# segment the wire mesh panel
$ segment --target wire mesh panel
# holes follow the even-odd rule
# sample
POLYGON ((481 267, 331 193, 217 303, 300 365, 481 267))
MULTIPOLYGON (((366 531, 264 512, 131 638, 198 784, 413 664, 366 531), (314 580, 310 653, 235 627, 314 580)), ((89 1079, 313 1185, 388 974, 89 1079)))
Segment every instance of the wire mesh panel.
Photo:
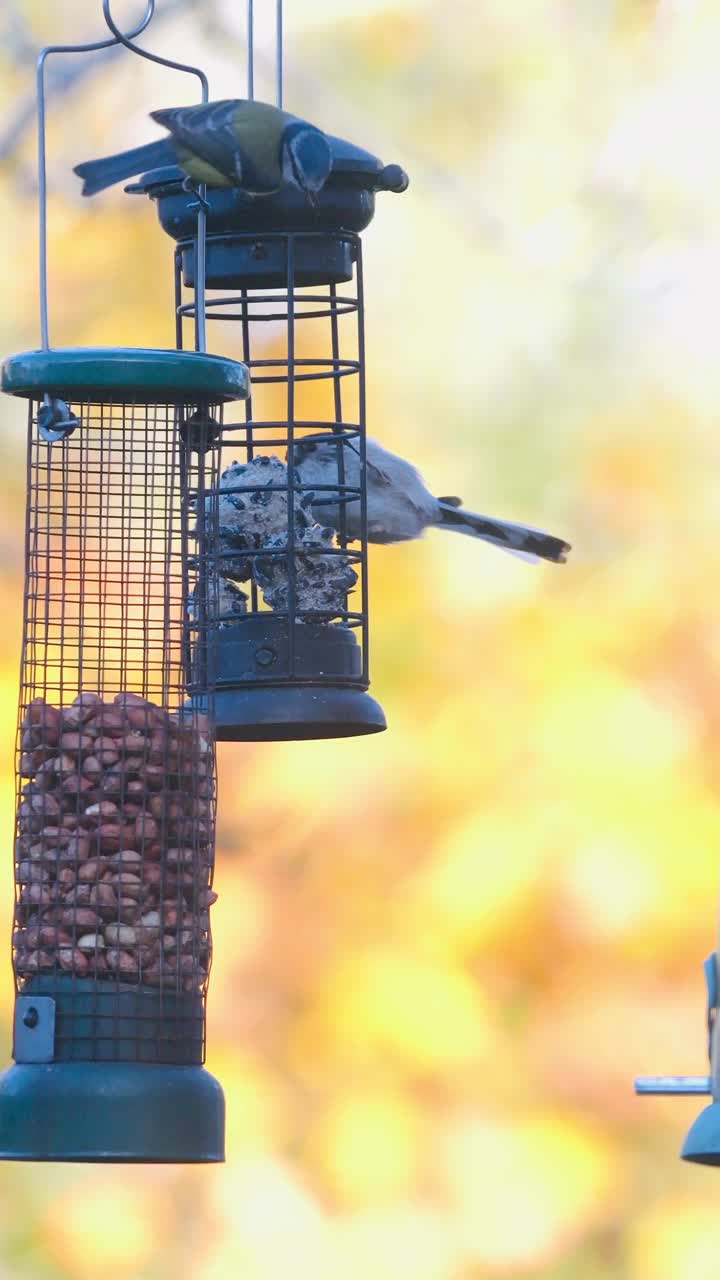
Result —
MULTIPOLYGON (((185 707, 189 637, 186 607, 188 595, 207 601, 206 554, 188 561, 188 541, 195 517, 189 494, 217 488, 218 444, 211 439, 223 413, 220 404, 153 404, 96 400, 73 404, 78 426, 64 439, 46 442, 36 424, 43 402, 31 403, 28 454, 27 564, 19 730, 15 916, 13 959, 18 992, 55 996, 55 1059, 195 1063, 204 1057, 204 1001, 210 969, 215 787, 214 745, 207 712, 185 707)), ((207 662, 201 619, 208 613, 206 602, 197 612, 192 646, 196 667, 207 662)), ((201 547, 212 522, 205 520, 192 545, 201 547)))
MULTIPOLYGON (((237 343, 252 374, 253 393, 238 415, 227 414, 219 440, 220 462, 217 489, 206 483, 205 509, 217 503, 218 537, 213 646, 217 694, 218 737, 316 737, 372 732, 385 726, 380 708, 364 694, 368 684, 367 544, 364 355, 361 246, 355 234, 265 233, 261 236, 233 235, 228 271, 232 280, 246 281, 237 291, 209 296, 206 316, 223 338, 237 343), (327 243, 337 252, 338 241, 351 278, 344 283, 307 284, 308 245, 315 264, 327 243)), ((179 245, 176 271, 178 344, 182 346, 184 322, 194 316, 194 302, 182 303, 182 265, 185 248, 179 245)))

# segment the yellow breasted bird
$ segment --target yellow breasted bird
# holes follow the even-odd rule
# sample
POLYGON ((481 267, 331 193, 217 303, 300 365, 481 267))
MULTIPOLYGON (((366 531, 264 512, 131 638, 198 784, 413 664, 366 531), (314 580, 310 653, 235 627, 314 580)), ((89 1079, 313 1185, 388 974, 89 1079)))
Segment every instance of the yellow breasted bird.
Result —
POLYGON ((153 111, 150 116, 168 130, 170 137, 116 155, 79 164, 74 170, 84 181, 83 195, 89 196, 149 169, 167 165, 179 165, 191 182, 212 187, 236 187, 253 196, 271 195, 287 183, 298 187, 311 199, 323 188, 332 167, 332 150, 326 135, 315 126, 269 104, 250 100, 232 99, 203 104, 153 111))

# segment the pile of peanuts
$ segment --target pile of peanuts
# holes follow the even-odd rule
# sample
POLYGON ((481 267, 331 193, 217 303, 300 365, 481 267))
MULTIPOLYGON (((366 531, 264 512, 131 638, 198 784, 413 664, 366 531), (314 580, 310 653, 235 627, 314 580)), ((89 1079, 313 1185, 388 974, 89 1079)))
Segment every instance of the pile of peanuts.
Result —
POLYGON ((58 707, 38 697, 27 706, 21 725, 20 775, 25 779, 17 815, 14 960, 17 977, 62 971, 81 977, 110 979, 188 991, 200 989, 207 978, 210 948, 209 909, 217 896, 210 887, 213 857, 213 757, 204 722, 190 725, 134 693, 120 693, 109 703, 95 693, 83 692, 68 706, 58 707))

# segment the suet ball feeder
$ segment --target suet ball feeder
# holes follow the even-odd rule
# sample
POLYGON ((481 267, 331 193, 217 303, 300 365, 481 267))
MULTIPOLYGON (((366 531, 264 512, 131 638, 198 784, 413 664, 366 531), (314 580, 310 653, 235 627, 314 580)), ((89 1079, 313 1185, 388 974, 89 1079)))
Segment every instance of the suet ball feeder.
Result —
MULTIPOLYGON (((331 137, 335 160, 330 178, 313 207, 290 187, 260 202, 237 190, 217 189, 206 193, 206 284, 214 292, 205 302, 206 321, 229 335, 237 331, 243 362, 251 372, 254 398, 246 399, 244 421, 225 420, 221 435, 220 491, 213 496, 218 505, 219 575, 234 586, 249 589, 244 615, 218 616, 218 628, 208 636, 216 679, 214 694, 218 740, 296 740, 373 734, 386 728, 384 712, 368 692, 368 635, 364 298, 360 231, 371 222, 377 190, 405 191, 409 181, 403 170, 341 140, 331 137), (303 484, 290 462, 306 439, 330 439, 337 450, 337 487, 320 493, 303 484), (306 325, 321 326, 325 336, 310 357, 301 352, 306 325), (361 458, 357 488, 344 483, 345 459, 351 449, 361 458), (351 502, 359 512, 359 535, 347 537, 345 511, 351 502), (257 353, 269 325, 273 327, 273 354, 257 353), (322 575, 336 582, 336 592, 312 592, 322 575), (263 459, 273 461, 273 479, 258 472, 263 459), (259 504, 274 503, 274 522, 268 521, 259 504), (239 467, 243 479, 234 487, 228 473, 239 467), (231 510, 234 504, 245 509, 241 519, 231 510)), ((176 336, 179 349, 184 346, 184 323, 197 317, 197 299, 183 301, 183 287, 196 287, 192 200, 180 185, 181 171, 163 170, 149 173, 127 190, 146 194, 156 202, 162 227, 175 241, 176 336)), ((192 705, 203 706, 203 688, 191 685, 192 705)))

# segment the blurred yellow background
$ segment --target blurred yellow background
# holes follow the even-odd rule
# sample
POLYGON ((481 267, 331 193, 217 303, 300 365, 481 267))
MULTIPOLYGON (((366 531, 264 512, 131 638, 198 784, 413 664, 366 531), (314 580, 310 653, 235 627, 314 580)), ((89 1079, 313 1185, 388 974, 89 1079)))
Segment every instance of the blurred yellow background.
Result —
MULTIPOLYGON (((720 442, 720 165, 714 144, 720 112, 720 7, 702 0, 286 0, 287 106, 409 170, 413 185, 404 197, 382 196, 365 241, 370 433, 416 461, 436 493, 461 492, 470 507, 546 526, 575 545, 569 566, 534 568, 472 541, 432 532, 419 544, 376 549, 371 560, 372 690, 387 712, 389 732, 363 741, 222 747, 215 950, 209 1006, 209 1067, 224 1083, 228 1107, 228 1164, 214 1169, 0 1165, 0 1279, 26 1280, 470 1280, 716 1280, 720 1263, 720 1175, 679 1162, 677 1151, 699 1101, 633 1099, 634 1074, 705 1070, 703 959, 714 945, 720 838, 720 603, 720 442)), ((86 64, 50 97, 51 323, 55 343, 173 345, 170 247, 149 204, 114 192, 83 202, 71 165, 156 136, 146 111, 192 97, 184 80, 123 55, 86 64)), ((38 344, 32 62, 36 45, 101 33, 100 0, 4 0, 0 20, 0 205, 3 233, 0 347, 8 353, 38 344)), ((0 404, 3 486, 0 659, 2 874, 1 932, 10 940, 13 755, 23 567, 24 410, 10 401, 0 404)), ((244 93, 243 4, 160 0, 151 48, 205 63, 214 98, 244 93)), ((272 94, 270 0, 258 0, 258 94, 272 94)), ((10 1060, 10 958, 0 973, 1 1061, 10 1060)), ((123 22, 139 9, 120 0, 114 10, 123 22)))

